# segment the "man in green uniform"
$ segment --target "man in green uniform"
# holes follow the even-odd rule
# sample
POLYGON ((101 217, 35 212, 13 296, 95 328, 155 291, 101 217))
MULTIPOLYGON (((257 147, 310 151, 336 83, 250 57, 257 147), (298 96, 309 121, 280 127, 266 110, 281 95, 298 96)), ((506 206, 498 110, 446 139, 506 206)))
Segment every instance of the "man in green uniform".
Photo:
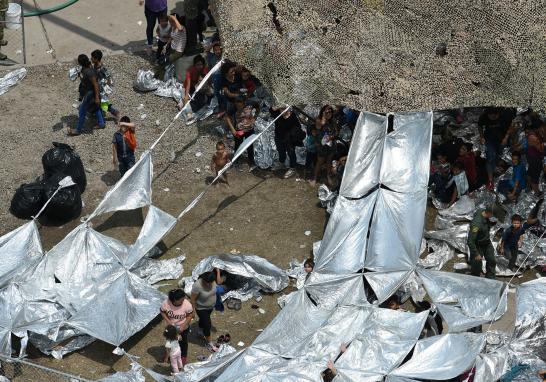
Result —
POLYGON ((491 223, 489 219, 493 216, 492 207, 488 207, 482 210, 478 210, 475 214, 471 223, 467 241, 468 246, 470 250, 470 257, 469 261, 471 266, 471 275, 480 277, 482 269, 482 258, 485 258, 486 262, 486 272, 485 276, 488 278, 495 279, 495 268, 496 266, 495 253, 489 234, 491 223))
MULTIPOLYGON (((0 0, 0 47, 3 46, 7 45, 7 41, 5 40, 4 39, 5 17, 7 11, 9 6, 8 1, 9 0, 0 0)), ((7 56, 4 54, 0 52, 0 60, 6 60, 7 56)))

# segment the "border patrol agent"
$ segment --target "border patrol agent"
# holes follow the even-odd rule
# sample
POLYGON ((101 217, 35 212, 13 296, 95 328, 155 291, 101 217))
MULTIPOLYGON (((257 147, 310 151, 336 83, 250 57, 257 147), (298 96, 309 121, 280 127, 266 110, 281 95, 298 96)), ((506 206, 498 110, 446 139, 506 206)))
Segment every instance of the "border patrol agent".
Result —
POLYGON ((493 211, 491 206, 476 212, 471 223, 467 241, 468 246, 470 250, 470 257, 471 275, 480 277, 482 270, 482 258, 485 258, 486 262, 486 278, 495 279, 495 266, 496 268, 495 252, 492 244, 490 240, 489 232, 492 224, 489 219, 493 216, 493 211))

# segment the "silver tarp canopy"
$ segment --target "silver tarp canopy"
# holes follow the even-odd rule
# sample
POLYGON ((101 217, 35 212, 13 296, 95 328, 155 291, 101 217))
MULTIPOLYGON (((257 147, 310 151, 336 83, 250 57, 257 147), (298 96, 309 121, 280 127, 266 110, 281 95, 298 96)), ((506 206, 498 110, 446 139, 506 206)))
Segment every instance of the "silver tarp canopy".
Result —
POLYGON ((392 372, 393 375, 412 378, 443 380, 454 378, 460 375, 471 368, 474 364, 476 358, 483 348, 485 344, 485 334, 463 333, 457 334, 449 334, 431 337, 417 342, 411 359, 400 367, 392 372))
POLYGON ((159 308, 166 296, 130 272, 125 270, 111 276, 107 286, 89 303, 78 310, 68 321, 68 325, 92 336, 114 345, 118 346, 140 330, 159 314, 159 308))
POLYGON ((498 319, 507 311, 507 297, 508 289, 505 284, 499 281, 459 274, 418 269, 417 272, 422 281, 425 288, 432 300, 437 305, 441 315, 448 324, 449 332, 463 331, 490 321, 498 319))
POLYGON ((510 346, 513 353, 521 360, 529 360, 533 362, 539 359, 546 363, 546 278, 541 278, 520 285, 517 290, 517 300, 515 329, 513 339, 510 346))
POLYGON ((0 286, 4 286, 14 277, 23 273, 34 266, 43 256, 43 252, 37 227, 35 221, 33 220, 0 237, 0 286))
MULTIPOLYGON (((201 274, 211 271, 215 268, 227 271, 229 273, 251 279, 255 284, 256 289, 268 292, 277 292, 287 287, 289 280, 286 272, 264 259, 254 255, 247 255, 223 254, 222 255, 210 256, 200 261, 192 271, 192 276, 183 279, 185 284, 184 288, 187 294, 191 291, 191 287, 201 274)), ((251 284, 250 289, 255 288, 251 284)))
POLYGON ((428 178, 428 164, 432 133, 432 112, 428 113, 407 113, 394 115, 393 131, 387 134, 387 117, 369 113, 362 113, 357 123, 355 135, 349 153, 338 200, 330 218, 323 240, 316 257, 316 270, 328 272, 354 272, 364 268, 377 271, 394 271, 413 268, 418 256, 424 224, 428 178), (370 229, 368 243, 367 241, 368 229, 370 229))

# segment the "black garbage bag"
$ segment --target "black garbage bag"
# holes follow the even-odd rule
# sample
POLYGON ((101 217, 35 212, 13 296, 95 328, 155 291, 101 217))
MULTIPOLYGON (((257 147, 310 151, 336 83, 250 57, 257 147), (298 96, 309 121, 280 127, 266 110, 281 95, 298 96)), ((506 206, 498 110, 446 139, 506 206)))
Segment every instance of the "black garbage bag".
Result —
POLYGON ((86 185, 86 176, 83 164, 81 159, 71 146, 61 143, 53 142, 54 147, 45 152, 42 157, 42 162, 44 170, 44 177, 46 180, 58 173, 71 176, 73 180, 78 186, 81 194, 85 191, 86 185))
MULTIPOLYGON (((40 222, 45 225, 62 225, 80 216, 82 209, 82 202, 80 190, 77 184, 59 190, 47 206, 40 217, 40 222)), ((45 181, 45 189, 44 196, 46 202, 54 193, 57 190, 59 181, 63 179, 66 175, 62 174, 55 174, 45 181)))
POLYGON ((11 213, 18 218, 23 219, 30 219, 37 214, 42 207, 46 200, 45 197, 45 184, 42 182, 34 182, 36 183, 23 184, 17 189, 11 201, 10 210, 11 213))

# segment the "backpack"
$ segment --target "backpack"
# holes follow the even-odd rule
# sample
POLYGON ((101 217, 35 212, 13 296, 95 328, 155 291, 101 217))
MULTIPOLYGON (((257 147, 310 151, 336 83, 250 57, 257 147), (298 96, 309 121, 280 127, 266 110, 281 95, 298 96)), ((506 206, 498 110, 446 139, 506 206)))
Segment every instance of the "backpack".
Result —
POLYGON ((128 129, 124 134, 123 136, 126 142, 127 146, 130 150, 134 152, 136 150, 137 144, 136 136, 134 132, 128 129))

